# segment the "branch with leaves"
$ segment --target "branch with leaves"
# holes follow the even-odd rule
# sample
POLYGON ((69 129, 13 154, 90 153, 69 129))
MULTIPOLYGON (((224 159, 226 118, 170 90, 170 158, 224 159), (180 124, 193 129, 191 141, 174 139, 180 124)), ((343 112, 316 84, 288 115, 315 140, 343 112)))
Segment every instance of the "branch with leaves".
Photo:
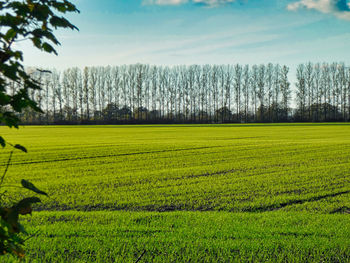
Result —
MULTIPOLYGON (((29 90, 40 90, 40 82, 34 79, 30 74, 26 72, 23 63, 23 52, 12 47, 14 43, 25 40, 30 40, 35 48, 48 53, 58 54, 54 46, 61 45, 53 33, 54 30, 62 28, 77 30, 77 27, 70 23, 67 19, 59 15, 74 12, 79 12, 75 5, 66 0, 28 0, 24 1, 0 0, 0 101, 0 123, 3 123, 10 127, 14 127, 18 128, 19 119, 16 114, 21 112, 26 108, 30 108, 37 112, 42 112, 35 101, 29 96, 29 90), (9 82, 15 82, 22 87, 13 94, 9 94, 7 87, 9 82)), ((0 137, 0 143, 3 147, 6 141, 0 137)))
MULTIPOLYGON (((36 112, 42 112, 36 101, 29 96, 31 91, 40 90, 41 82, 33 78, 31 74, 27 73, 23 64, 23 52, 14 48, 14 43, 21 41, 27 40, 31 41, 34 47, 44 52, 56 54, 55 46, 60 44, 53 32, 59 28, 76 30, 79 29, 69 22, 63 15, 69 13, 74 13, 79 12, 75 5, 66 0, 0 0, 0 123, 3 123, 9 127, 14 127, 18 128, 19 120, 17 114, 21 113, 25 108, 30 108, 36 112), (9 93, 9 83, 16 83, 19 88, 9 93)), ((3 198, 6 192, 2 189, 12 186, 3 186, 3 182, 11 162, 13 151, 11 151, 5 170, 0 180, 0 198, 0 255, 9 254, 13 254, 20 258, 24 257, 24 253, 23 246, 25 241, 20 234, 27 234, 19 222, 19 215, 31 214, 32 210, 32 204, 41 202, 40 198, 36 197, 28 197, 16 202, 10 207, 3 206, 3 198)), ((47 194, 37 188, 30 182, 23 179, 20 186, 13 186, 30 190, 38 194, 47 196, 47 194)), ((18 144, 13 144, 6 142, 4 138, 0 136, 0 144, 2 147, 9 146, 27 153, 27 149, 23 146, 18 144)))
MULTIPOLYGON (((25 256, 23 247, 26 240, 23 237, 23 235, 28 235, 23 226, 19 222, 19 216, 22 215, 32 214, 32 204, 41 202, 41 199, 35 196, 30 197, 26 197, 19 201, 14 203, 11 207, 0 205, 0 255, 11 254, 21 258, 25 256)), ((26 180, 22 179, 21 182, 21 186, 4 186, 3 183, 12 159, 13 151, 11 151, 3 174, 0 180, 0 190, 1 192, 4 188, 13 187, 24 189, 27 189, 37 194, 48 196, 46 192, 40 190, 32 183, 26 180)), ((2 201, 6 193, 5 191, 0 193, 1 201, 2 201)), ((25 147, 18 149, 26 152, 25 147)))

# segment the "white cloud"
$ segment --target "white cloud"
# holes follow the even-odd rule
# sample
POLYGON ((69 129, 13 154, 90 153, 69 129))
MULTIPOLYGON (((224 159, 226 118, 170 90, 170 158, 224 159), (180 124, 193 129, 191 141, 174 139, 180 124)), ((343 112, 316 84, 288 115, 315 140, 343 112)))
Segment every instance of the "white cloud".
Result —
POLYGON ((193 0, 194 3, 205 4, 205 5, 213 7, 223 5, 228 3, 232 3, 236 1, 234 0, 193 0))
POLYGON ((143 4, 146 5, 178 5, 183 4, 188 2, 188 0, 143 0, 143 4))
POLYGON ((301 8, 312 9, 314 9, 320 12, 328 14, 332 14, 339 18, 347 20, 350 20, 350 4, 346 2, 348 1, 346 0, 300 0, 292 3, 287 6, 287 9, 291 11, 295 11, 301 8))
POLYGON ((188 2, 188 0, 143 0, 143 4, 146 5, 178 5, 183 4, 188 2))
POLYGON ((177 5, 184 4, 190 2, 197 4, 203 4, 210 7, 214 7, 226 4, 235 2, 235 0, 143 0, 143 4, 148 5, 177 5))

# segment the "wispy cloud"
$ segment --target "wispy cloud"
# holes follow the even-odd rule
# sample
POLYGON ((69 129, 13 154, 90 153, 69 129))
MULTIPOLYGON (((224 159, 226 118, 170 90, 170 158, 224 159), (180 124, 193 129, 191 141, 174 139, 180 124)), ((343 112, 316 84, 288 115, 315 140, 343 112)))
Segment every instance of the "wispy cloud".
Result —
POLYGON ((213 7, 222 5, 235 2, 235 0, 193 0, 194 3, 202 4, 213 7))
POLYGON ((183 4, 188 2, 188 0, 143 0, 143 4, 148 5, 178 5, 183 4))
MULTIPOLYGON (((290 11, 296 11, 303 8, 308 9, 313 9, 326 14, 331 14, 341 19, 350 20, 350 3, 348 3, 348 0, 293 0, 295 1, 287 5, 287 9, 290 11)), ((209 7, 217 7, 236 2, 238 0, 142 0, 143 5, 153 5, 174 6, 191 3, 194 4, 203 5, 209 7)), ((249 0, 239 0, 244 2, 249 0)))
POLYGON ((299 0, 299 1, 291 3, 287 6, 287 9, 291 11, 295 11, 302 8, 310 9, 314 9, 323 13, 330 14, 332 14, 341 19, 350 20, 350 4, 346 1, 348 0, 299 0))
POLYGON ((226 4, 235 2, 235 0, 143 0, 143 4, 146 5, 179 5, 191 2, 191 3, 198 4, 202 4, 211 7, 215 7, 220 6, 226 4))

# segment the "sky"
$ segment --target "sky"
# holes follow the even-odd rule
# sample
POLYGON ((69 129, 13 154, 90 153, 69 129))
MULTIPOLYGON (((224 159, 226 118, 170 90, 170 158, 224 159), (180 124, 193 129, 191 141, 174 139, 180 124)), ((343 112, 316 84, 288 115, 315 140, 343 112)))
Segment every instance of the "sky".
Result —
POLYGON ((30 43, 21 42, 17 45, 24 51, 25 65, 38 67, 63 69, 74 66, 82 67, 141 63, 161 65, 220 64, 246 64, 279 63, 295 69, 298 64, 308 62, 350 62, 349 46, 350 42, 350 3, 346 0, 97 0, 70 0, 80 9, 80 14, 69 14, 68 19, 78 27, 79 31, 60 30, 55 33, 62 45, 57 49, 59 56, 47 55, 35 50, 30 43))

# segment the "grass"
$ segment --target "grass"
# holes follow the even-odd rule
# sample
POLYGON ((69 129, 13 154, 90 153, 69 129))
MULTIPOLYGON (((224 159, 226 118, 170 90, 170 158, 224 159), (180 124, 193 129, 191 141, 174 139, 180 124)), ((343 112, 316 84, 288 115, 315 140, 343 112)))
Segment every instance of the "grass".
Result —
POLYGON ((29 250, 27 257, 31 263, 35 259, 39 262, 135 262, 139 255, 146 249, 142 262, 272 262, 349 262, 350 232, 350 221, 343 215, 310 215, 309 213, 279 212, 248 213, 210 212, 167 212, 163 213, 151 212, 83 212, 69 211, 67 212, 45 212, 35 213, 26 226, 31 232, 40 231, 38 235, 28 241, 29 250))
MULTIPOLYGON (((49 193, 50 198, 44 198, 36 213, 25 223, 32 233, 38 228, 39 234, 28 241, 28 260, 40 262, 97 262, 134 262, 145 249, 144 262, 309 262, 350 262, 349 222, 350 202, 350 124, 248 124, 244 125, 187 125, 121 126, 49 126, 41 127, 29 126, 14 130, 2 127, 0 132, 8 141, 24 145, 28 148, 29 154, 15 153, 5 184, 18 183, 21 178, 30 180, 43 190, 49 193)), ((8 149, 0 153, 0 163, 4 168, 8 155, 8 149)))

